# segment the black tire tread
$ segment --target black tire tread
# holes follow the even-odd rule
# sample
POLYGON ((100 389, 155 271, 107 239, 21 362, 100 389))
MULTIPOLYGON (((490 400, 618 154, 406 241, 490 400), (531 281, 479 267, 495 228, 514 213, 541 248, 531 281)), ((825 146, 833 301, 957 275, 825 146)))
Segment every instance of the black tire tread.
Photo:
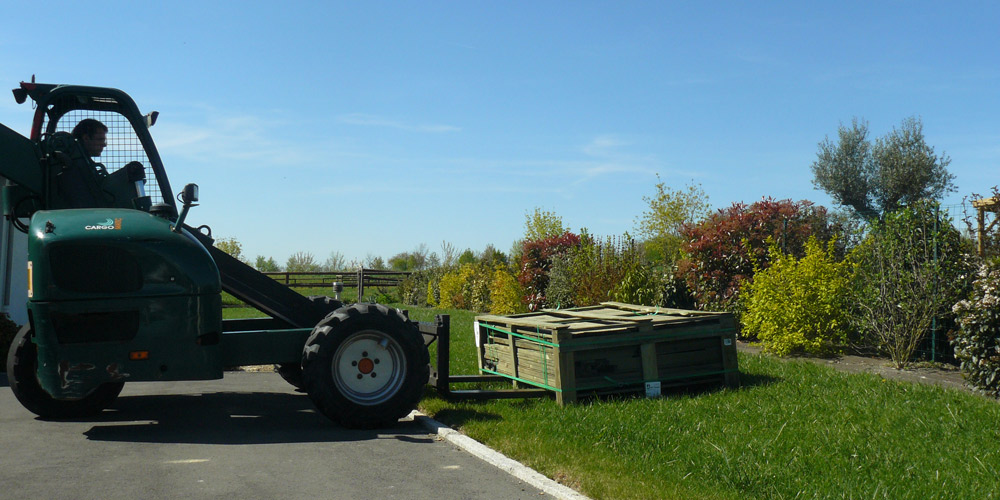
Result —
POLYGON ((24 325, 15 337, 8 354, 7 363, 7 371, 9 384, 17 400, 28 410, 43 418, 50 419, 65 419, 91 416, 101 412, 115 401, 123 388, 125 382, 111 382, 100 385, 84 398, 73 400, 61 400, 55 399, 41 388, 36 375, 37 359, 37 350, 31 339, 32 331, 29 325, 24 325))
POLYGON ((315 327, 303 349, 303 380, 306 391, 320 412, 344 427, 365 429, 391 426, 415 409, 429 376, 429 355, 417 328, 404 317, 400 311, 376 304, 356 304, 341 309, 329 315, 315 327), (341 341, 354 332, 373 327, 399 332, 394 337, 402 346, 404 353, 408 353, 406 378, 398 393, 388 401, 374 406, 362 406, 351 402, 342 396, 336 388, 330 375, 331 357, 341 341))

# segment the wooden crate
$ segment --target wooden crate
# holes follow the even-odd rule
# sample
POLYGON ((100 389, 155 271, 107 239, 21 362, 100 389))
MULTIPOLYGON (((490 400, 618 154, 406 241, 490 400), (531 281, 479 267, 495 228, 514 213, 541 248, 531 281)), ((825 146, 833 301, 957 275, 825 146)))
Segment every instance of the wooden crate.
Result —
POLYGON ((534 313, 506 316, 482 315, 476 317, 475 329, 480 372, 510 377, 513 381, 554 391, 559 404, 572 402, 582 395, 644 391, 647 382, 659 382, 661 387, 707 383, 723 383, 731 388, 739 385, 735 339, 736 329, 732 314, 649 307, 612 302, 605 302, 598 306, 556 310, 547 309, 534 313))

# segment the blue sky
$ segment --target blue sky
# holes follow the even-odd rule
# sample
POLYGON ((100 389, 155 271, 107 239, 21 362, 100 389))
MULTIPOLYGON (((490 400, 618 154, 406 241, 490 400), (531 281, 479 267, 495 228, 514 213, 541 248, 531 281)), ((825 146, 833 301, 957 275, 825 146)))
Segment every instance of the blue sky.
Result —
MULTIPOLYGON (((438 251, 442 241, 477 251, 491 243, 505 252, 522 233, 525 213, 537 207, 560 214, 567 226, 605 236, 633 230, 659 175, 671 187, 700 182, 715 208, 768 196, 830 204, 830 197, 812 187, 810 170, 819 142, 856 116, 867 119, 878 137, 910 115, 922 118, 928 143, 950 156, 959 191, 944 201, 955 206, 970 192, 986 193, 1000 181, 1000 4, 985 2, 561 2, 337 2, 50 3, 42 10, 26 2, 5 2, 0 27, 0 83, 12 88, 35 73, 40 82, 120 87, 131 95, 143 110, 162 113, 152 132, 175 190, 191 181, 200 184, 202 203, 190 216, 191 223, 212 225, 216 236, 237 236, 249 256, 268 255, 282 262, 295 251, 309 251, 322 261, 334 250, 351 259, 409 251, 422 243, 438 251)), ((27 135, 32 110, 0 95, 0 122, 27 135)))

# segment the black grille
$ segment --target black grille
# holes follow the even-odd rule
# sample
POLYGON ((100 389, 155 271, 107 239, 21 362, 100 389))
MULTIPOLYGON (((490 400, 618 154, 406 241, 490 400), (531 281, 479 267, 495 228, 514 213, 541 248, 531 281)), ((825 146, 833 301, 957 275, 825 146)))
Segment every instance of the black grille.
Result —
POLYGON ((85 313, 79 314, 53 313, 51 317, 59 344, 68 344, 92 342, 121 342, 128 341, 134 338, 138 332, 140 315, 138 311, 118 311, 114 312, 85 313))
POLYGON ((80 293, 128 293, 140 290, 143 284, 141 268, 136 258, 130 253, 122 248, 102 245, 74 245, 54 245, 50 252, 50 264, 55 285, 59 288, 68 291, 80 293))

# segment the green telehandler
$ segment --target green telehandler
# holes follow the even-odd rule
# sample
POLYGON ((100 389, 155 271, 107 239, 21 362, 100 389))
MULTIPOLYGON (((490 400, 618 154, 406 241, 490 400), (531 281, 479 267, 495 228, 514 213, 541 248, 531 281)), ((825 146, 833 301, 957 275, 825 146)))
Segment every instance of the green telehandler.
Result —
POLYGON ((7 361, 8 382, 23 407, 44 418, 75 418, 98 413, 113 403, 127 381, 218 380, 227 366, 278 364, 281 376, 306 393, 322 414, 346 427, 367 428, 391 425, 415 408, 431 375, 427 345, 448 328, 447 316, 429 324, 410 321, 405 312, 375 304, 346 305, 329 297, 305 297, 214 247, 210 228, 185 225, 189 209, 198 202, 198 186, 189 183, 179 194, 179 208, 149 131, 158 113, 141 114, 133 100, 122 91, 109 88, 35 83, 33 78, 12 91, 17 103, 34 102, 34 117, 29 138, 0 124, 0 175, 7 180, 2 196, 5 215, 18 230, 27 233, 28 321, 14 339, 7 361), (106 149, 95 159, 72 129, 88 118, 106 127, 106 149), (263 312, 266 318, 223 320, 221 293, 225 291, 263 312))

